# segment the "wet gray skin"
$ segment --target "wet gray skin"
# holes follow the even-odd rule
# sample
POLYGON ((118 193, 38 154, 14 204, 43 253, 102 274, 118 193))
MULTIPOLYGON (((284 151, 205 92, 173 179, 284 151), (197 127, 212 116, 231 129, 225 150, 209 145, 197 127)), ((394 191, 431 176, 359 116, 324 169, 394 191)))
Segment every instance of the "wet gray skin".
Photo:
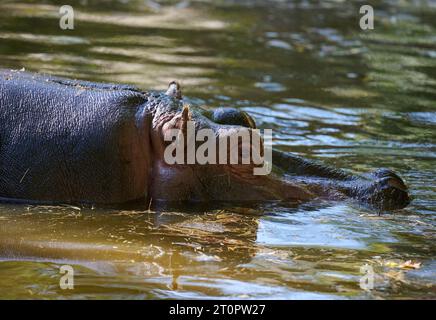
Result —
POLYGON ((250 131, 256 127, 255 122, 246 112, 231 108, 209 111, 184 105, 179 84, 173 81, 166 92, 144 92, 132 86, 78 81, 18 71, 3 71, 0 75, 0 87, 2 94, 0 100, 0 196, 7 201, 39 203, 102 204, 120 204, 134 201, 150 203, 157 202, 266 201, 278 200, 291 201, 306 201, 318 198, 341 201, 350 198, 379 210, 391 210, 404 208, 410 201, 407 187, 400 177, 388 169, 381 169, 366 175, 358 176, 286 153, 273 151, 274 172, 269 175, 253 175, 254 164, 168 164, 164 159, 164 152, 170 142, 163 138, 170 129, 186 130, 187 121, 193 121, 196 129, 212 129, 217 140, 242 131, 250 131))

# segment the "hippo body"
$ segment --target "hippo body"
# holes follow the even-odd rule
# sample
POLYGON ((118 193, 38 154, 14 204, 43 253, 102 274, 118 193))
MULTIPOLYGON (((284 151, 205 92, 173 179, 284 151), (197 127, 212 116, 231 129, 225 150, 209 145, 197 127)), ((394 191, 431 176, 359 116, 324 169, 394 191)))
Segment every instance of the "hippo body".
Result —
POLYGON ((2 72, 0 86, 0 196, 6 198, 33 200, 47 202, 63 202, 118 203, 138 199, 147 193, 151 164, 151 156, 149 131, 150 119, 146 110, 148 96, 127 86, 109 85, 102 85, 85 82, 69 81, 57 78, 25 73, 2 72))
POLYGON ((251 130, 255 124, 251 117, 237 110, 215 112, 216 117, 208 111, 184 108, 178 86, 171 86, 166 93, 144 92, 132 86, 78 81, 20 71, 2 70, 0 74, 0 198, 9 201, 48 203, 117 204, 135 201, 148 202, 152 200, 165 201, 183 201, 308 200, 320 197, 339 199, 351 198, 385 209, 397 209, 406 206, 409 202, 407 187, 397 175, 388 170, 382 170, 364 177, 357 176, 294 156, 277 151, 273 152, 273 163, 279 171, 267 176, 254 176, 243 165, 168 165, 162 160, 165 147, 162 136, 170 128, 182 129, 187 117, 196 121, 196 128, 212 128, 217 136, 236 130, 251 130))

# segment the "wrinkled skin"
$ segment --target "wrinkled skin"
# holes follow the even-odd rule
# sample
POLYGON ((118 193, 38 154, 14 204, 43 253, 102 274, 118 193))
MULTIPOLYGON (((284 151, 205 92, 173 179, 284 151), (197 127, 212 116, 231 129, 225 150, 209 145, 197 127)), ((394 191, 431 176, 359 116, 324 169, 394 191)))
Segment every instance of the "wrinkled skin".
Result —
POLYGON ((191 201, 203 202, 212 201, 267 201, 271 200, 304 201, 319 198, 339 200, 351 198, 381 210, 403 209, 409 202, 408 189, 400 177, 385 168, 364 176, 357 176, 288 154, 274 150, 272 162, 274 167, 271 174, 264 176, 253 176, 253 164, 223 165, 201 164, 169 165, 164 160, 164 152, 169 142, 164 141, 164 134, 171 129, 185 130, 187 120, 195 121, 195 130, 206 128, 212 129, 217 140, 245 129, 251 133, 256 123, 247 113, 234 109, 217 109, 213 111, 184 106, 178 83, 171 83, 166 93, 143 92, 131 86, 77 81, 17 71, 0 71, 0 198, 8 201, 46 203, 117 204, 138 201, 146 203, 154 202, 191 201))

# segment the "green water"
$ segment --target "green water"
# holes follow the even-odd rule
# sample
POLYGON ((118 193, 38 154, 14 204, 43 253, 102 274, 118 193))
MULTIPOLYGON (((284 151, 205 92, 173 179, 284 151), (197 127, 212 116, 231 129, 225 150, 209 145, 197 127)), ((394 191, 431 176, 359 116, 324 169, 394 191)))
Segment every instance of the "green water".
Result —
POLYGON ((71 207, 39 207, 0 204, 0 298, 108 298, 272 298, 289 299, 436 298, 436 218, 436 5, 434 1, 368 1, 375 7, 375 30, 363 32, 359 27, 359 2, 351 1, 133 1, 75 1, 75 30, 60 30, 58 9, 65 1, 0 1, 0 68, 15 68, 95 81, 130 83, 145 89, 165 89, 170 80, 177 79, 182 83, 184 94, 191 103, 210 107, 225 106, 237 107, 252 113, 260 127, 273 129, 275 147, 357 172, 365 172, 386 166, 400 173, 410 186, 414 201, 407 209, 382 216, 351 203, 314 202, 291 207, 271 203, 261 208, 192 208, 183 212, 86 209, 71 207), (74 290, 61 290, 59 267, 66 264, 74 267, 74 290), (361 268, 366 263, 375 270, 374 290, 366 291, 360 288, 361 268), (417 269, 401 267, 408 259, 417 264, 417 269))

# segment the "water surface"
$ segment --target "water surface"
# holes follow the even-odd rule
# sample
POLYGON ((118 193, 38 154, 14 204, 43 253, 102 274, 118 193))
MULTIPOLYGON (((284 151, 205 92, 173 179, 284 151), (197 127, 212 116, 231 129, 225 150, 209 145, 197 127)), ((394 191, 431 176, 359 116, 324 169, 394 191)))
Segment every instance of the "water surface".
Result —
POLYGON ((435 228, 436 224, 436 9, 435 1, 373 1, 376 16, 375 31, 362 31, 359 27, 359 3, 354 1, 90 1, 79 1, 75 8, 75 30, 60 30, 58 9, 64 1, 2 1, 0 5, 0 66, 96 81, 131 83, 145 89, 165 89, 170 80, 177 79, 182 83, 185 95, 191 103, 209 107, 230 106, 249 111, 261 127, 274 129, 275 147, 357 172, 366 172, 385 166, 399 172, 409 183, 414 200, 408 208, 394 213, 381 215, 351 203, 312 202, 299 205, 267 204, 261 207, 199 208, 159 211, 13 205, 0 204, 0 298, 137 298, 276 298, 289 299, 436 298, 435 228), (59 268, 67 263, 75 269, 75 290, 61 290, 59 286, 59 268), (374 291, 360 289, 360 267, 367 263, 376 271, 374 291), (409 260, 419 268, 409 268, 403 264, 409 260))

